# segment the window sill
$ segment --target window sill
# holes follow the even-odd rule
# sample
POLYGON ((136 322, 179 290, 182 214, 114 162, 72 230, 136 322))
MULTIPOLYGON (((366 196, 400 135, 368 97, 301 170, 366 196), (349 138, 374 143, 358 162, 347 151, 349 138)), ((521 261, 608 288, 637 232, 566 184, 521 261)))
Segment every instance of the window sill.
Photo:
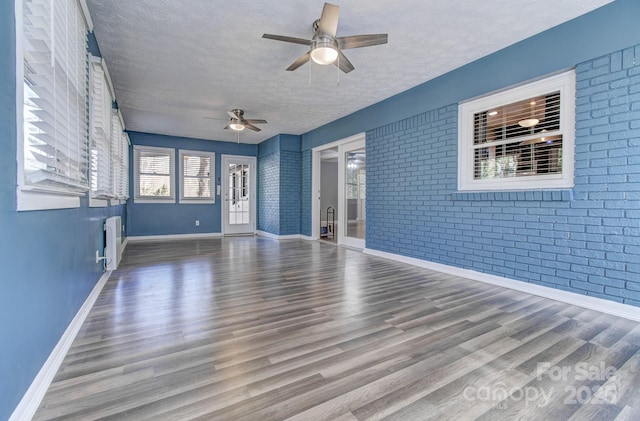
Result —
POLYGON ((569 189, 563 190, 539 190, 517 191, 474 192, 456 192, 452 193, 452 199, 458 201, 569 201, 573 200, 573 190, 569 189))
POLYGON ((48 193, 38 191, 22 190, 18 187, 17 192, 17 211, 51 210, 58 209, 63 209, 76 208, 80 207, 80 198, 76 195, 67 195, 48 193))
POLYGON ((204 200, 192 199, 180 199, 179 202, 181 204, 207 204, 212 205, 210 204, 215 204, 215 200, 211 199, 204 200))
POLYGON ((156 199, 148 198, 136 198, 138 199, 134 199, 134 203, 139 204, 174 204, 176 203, 175 199, 171 198, 156 199))

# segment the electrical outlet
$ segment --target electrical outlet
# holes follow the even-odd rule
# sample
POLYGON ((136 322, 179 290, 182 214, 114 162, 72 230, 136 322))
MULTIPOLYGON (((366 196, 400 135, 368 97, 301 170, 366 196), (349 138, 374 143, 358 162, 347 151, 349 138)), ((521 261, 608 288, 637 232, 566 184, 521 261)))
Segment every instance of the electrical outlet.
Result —
POLYGON ((123 233, 125 232, 125 226, 123 223, 121 228, 123 233))
POLYGON ((200 225, 200 221, 199 220, 195 220, 195 226, 199 226, 200 225))
POLYGON ((96 249, 95 254, 96 259, 96 263, 98 263, 100 261, 99 250, 96 249))

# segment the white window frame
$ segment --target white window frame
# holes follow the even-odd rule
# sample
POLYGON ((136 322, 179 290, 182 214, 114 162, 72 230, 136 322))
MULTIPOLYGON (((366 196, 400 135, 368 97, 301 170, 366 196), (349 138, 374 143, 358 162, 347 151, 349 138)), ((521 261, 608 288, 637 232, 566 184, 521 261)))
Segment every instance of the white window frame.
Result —
POLYGON ((536 190, 545 189, 557 189, 572 188, 574 184, 575 117, 575 71, 571 70, 559 74, 482 97, 473 99, 459 104, 458 127, 458 191, 536 190), (560 131, 562 135, 562 149, 563 159, 561 173, 517 177, 482 179, 474 179, 474 114, 534 97, 560 91, 560 131))
MULTIPOLYGON (((62 209, 69 208, 76 208, 80 206, 80 196, 84 195, 84 192, 78 191, 74 192, 54 189, 49 191, 27 184, 25 180, 25 160, 24 105, 24 55, 23 50, 24 46, 23 31, 24 20, 23 15, 23 0, 15 0, 14 4, 15 18, 16 60, 16 135, 17 147, 16 151, 17 167, 16 210, 21 211, 62 209)), ((85 0, 77 0, 84 18, 86 34, 93 30, 93 24, 85 0)), ((85 90, 85 100, 87 94, 85 90)), ((87 161, 87 170, 89 164, 87 161)), ((88 143, 88 136, 86 142, 88 143)))
POLYGON ((211 152, 190 150, 185 150, 179 149, 179 166, 180 188, 180 196, 179 203, 184 204, 215 204, 215 153, 211 152), (210 181, 211 197, 205 198, 184 197, 185 190, 184 185, 184 178, 183 157, 184 155, 193 156, 205 157, 210 159, 211 164, 209 177, 210 181))
POLYGON ((175 174, 175 149, 173 148, 156 147, 150 146, 134 145, 133 149, 134 183, 134 193, 133 197, 134 203, 153 203, 157 204, 166 203, 176 203, 175 174), (169 173, 171 195, 168 197, 144 196, 139 195, 140 188, 139 181, 138 155, 142 152, 150 152, 163 154, 167 154, 170 158, 170 175, 169 173))

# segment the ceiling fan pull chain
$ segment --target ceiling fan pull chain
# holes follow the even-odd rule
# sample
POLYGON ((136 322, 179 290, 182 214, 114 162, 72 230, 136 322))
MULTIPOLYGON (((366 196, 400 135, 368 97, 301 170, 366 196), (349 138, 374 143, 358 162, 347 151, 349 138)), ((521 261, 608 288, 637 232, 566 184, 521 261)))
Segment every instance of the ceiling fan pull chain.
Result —
POLYGON ((340 86, 340 55, 338 55, 337 60, 338 66, 336 67, 337 69, 337 86, 340 86))
POLYGON ((313 63, 312 65, 312 61, 309 61, 309 71, 308 76, 309 74, 308 81, 308 86, 311 87, 311 70, 313 63))

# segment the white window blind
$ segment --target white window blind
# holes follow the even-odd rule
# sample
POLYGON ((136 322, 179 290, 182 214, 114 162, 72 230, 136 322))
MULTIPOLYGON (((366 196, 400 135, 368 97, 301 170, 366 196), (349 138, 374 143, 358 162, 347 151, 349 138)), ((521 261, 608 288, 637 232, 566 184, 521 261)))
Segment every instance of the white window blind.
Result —
POLYGON ((525 177, 543 174, 562 173, 562 164, 561 166, 563 137, 560 127, 560 92, 556 91, 544 95, 532 97, 516 102, 474 113, 474 179, 517 177, 525 177))
POLYGON ((166 202, 175 202, 174 159, 176 150, 169 148, 148 147, 142 146, 135 146, 134 149, 135 201, 166 202))
POLYGON ((19 179, 20 189, 67 194, 81 194, 89 189, 88 173, 89 159, 88 152, 87 53, 87 26, 81 7, 76 0, 23 0, 22 5, 22 50, 24 70, 23 93, 23 116, 22 175, 19 179))
POLYGON ((564 73, 461 104, 459 108, 459 190, 491 190, 555 188, 571 187, 573 183, 573 161, 575 114, 575 79, 573 70, 564 73))
POLYGON ((111 117, 111 125, 112 131, 111 136, 112 140, 111 145, 112 188, 114 193, 114 197, 118 199, 128 199, 128 145, 129 147, 128 135, 124 132, 121 115, 118 110, 113 110, 111 117))
POLYGON ((180 150, 180 175, 181 185, 180 203, 214 203, 215 197, 212 188, 214 184, 215 153, 196 151, 180 150))
POLYGON ((91 193, 93 198, 110 198, 115 196, 112 181, 114 174, 112 162, 113 143, 119 143, 119 132, 113 134, 112 111, 112 104, 113 100, 105 72, 104 72, 101 59, 93 59, 90 65, 90 116, 91 158, 91 193))

